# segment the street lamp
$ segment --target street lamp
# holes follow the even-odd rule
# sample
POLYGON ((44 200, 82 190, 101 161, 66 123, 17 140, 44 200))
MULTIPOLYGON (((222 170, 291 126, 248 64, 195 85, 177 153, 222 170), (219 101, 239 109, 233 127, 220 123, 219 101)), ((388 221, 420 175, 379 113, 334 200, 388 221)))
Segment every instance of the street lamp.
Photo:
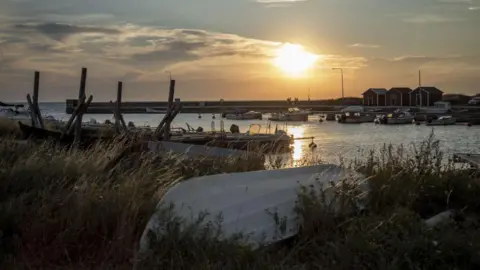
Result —
POLYGON ((332 70, 340 70, 341 72, 341 79, 342 95, 342 100, 344 97, 344 81, 343 72, 343 68, 332 68, 332 70))
POLYGON ((170 71, 166 71, 164 72, 169 74, 169 79, 172 80, 172 73, 170 71))

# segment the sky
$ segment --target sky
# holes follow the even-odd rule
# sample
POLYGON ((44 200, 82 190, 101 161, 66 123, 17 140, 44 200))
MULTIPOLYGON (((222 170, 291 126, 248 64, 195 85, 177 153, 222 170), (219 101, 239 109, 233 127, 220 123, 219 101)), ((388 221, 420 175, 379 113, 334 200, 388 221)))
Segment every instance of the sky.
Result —
POLYGON ((339 70, 332 70, 333 66, 344 68, 345 96, 360 96, 368 88, 388 88, 396 86, 416 87, 418 83, 418 70, 422 70, 422 85, 436 86, 446 93, 474 94, 480 92, 480 0, 135 0, 0 0, 0 100, 23 101, 27 93, 32 93, 34 70, 40 71, 40 101, 60 101, 77 97, 82 66, 88 68, 87 94, 92 94, 97 101, 115 100, 117 80, 124 83, 124 100, 165 100, 168 92, 168 71, 176 81, 176 96, 184 100, 211 100, 284 99, 291 97, 319 99, 336 98, 341 95, 341 79, 339 70), (317 57, 315 64, 298 76, 292 76, 274 64, 279 49, 286 44, 297 44, 317 57))

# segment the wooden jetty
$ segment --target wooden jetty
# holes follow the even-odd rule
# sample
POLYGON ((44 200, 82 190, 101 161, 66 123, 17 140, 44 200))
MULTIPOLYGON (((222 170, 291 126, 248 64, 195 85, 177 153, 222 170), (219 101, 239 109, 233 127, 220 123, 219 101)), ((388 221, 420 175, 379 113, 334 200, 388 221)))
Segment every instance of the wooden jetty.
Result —
POLYGON ((216 147, 228 148, 242 150, 258 150, 268 152, 288 152, 293 141, 291 137, 287 135, 267 134, 259 134, 251 135, 235 133, 218 132, 220 133, 190 133, 175 135, 170 137, 169 141, 173 142, 190 144, 195 145, 204 145, 216 147))
POLYGON ((456 163, 465 163, 469 164, 473 167, 480 168, 480 154, 460 153, 455 153, 453 156, 453 161, 456 163))
POLYGON ((131 126, 127 126, 123 117, 122 112, 125 105, 122 101, 123 84, 120 80, 117 85, 117 101, 109 102, 107 108, 113 115, 115 119, 115 124, 87 124, 82 121, 83 116, 92 104, 93 97, 91 94, 87 99, 86 90, 87 68, 82 68, 78 98, 75 102, 75 107, 72 111, 71 116, 66 123, 59 123, 55 129, 49 129, 45 127, 38 106, 38 100, 40 73, 36 70, 35 74, 33 99, 27 94, 27 99, 30 109, 32 121, 31 125, 19 124, 21 130, 24 135, 25 139, 29 138, 41 140, 52 140, 62 144, 83 147, 87 147, 99 141, 109 142, 115 140, 115 134, 120 135, 124 138, 145 141, 153 140, 176 143, 183 143, 193 145, 201 145, 242 150, 263 150, 268 151, 289 150, 294 139, 284 133, 268 134, 251 134, 229 133, 225 132, 222 120, 220 132, 213 132, 209 133, 203 132, 172 132, 171 123, 184 107, 181 100, 175 97, 175 80, 170 78, 168 99, 166 104, 167 110, 160 123, 154 130, 142 130, 131 126))

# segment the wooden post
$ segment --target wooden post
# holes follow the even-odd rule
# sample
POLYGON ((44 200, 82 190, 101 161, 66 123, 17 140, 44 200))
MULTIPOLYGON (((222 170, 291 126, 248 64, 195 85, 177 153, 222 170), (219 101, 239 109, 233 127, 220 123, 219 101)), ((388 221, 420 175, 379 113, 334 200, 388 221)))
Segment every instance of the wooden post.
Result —
MULTIPOLYGON (((181 104, 177 104, 173 110, 172 109, 168 115, 167 114, 168 120, 166 121, 172 121, 180 112, 182 108, 182 106, 181 104)), ((167 130, 167 125, 166 125, 162 127, 158 133, 161 136, 162 133, 166 134, 165 133, 166 128, 167 130)), ((170 137, 166 138, 165 137, 162 139, 166 140, 170 139, 168 138, 170 137)), ((170 136, 170 133, 169 134, 170 136)))
MULTIPOLYGON (((73 111, 70 118, 69 119, 64 127, 63 126, 62 134, 61 138, 63 138, 67 133, 71 126, 75 126, 71 124, 73 124, 73 122, 80 111, 82 107, 85 102, 85 99, 81 99, 83 100, 79 103, 77 105, 73 111)), ((90 98, 94 99, 93 98, 91 95, 89 98, 90 103, 91 102, 90 98)))
POLYGON ((35 70, 34 83, 33 102, 33 109, 31 106, 31 110, 33 110, 38 122, 39 126, 43 129, 44 127, 43 119, 42 118, 38 103, 39 92, 39 88, 40 72, 36 71, 35 70))
MULTIPOLYGON (((76 113, 77 117, 82 114, 85 113, 91 103, 93 99, 93 97, 94 96, 90 95, 86 103, 85 100, 84 98, 82 104, 78 107, 74 113, 76 113)), ((76 129, 76 126, 74 125, 70 125, 70 127, 69 127, 64 135, 67 135, 71 134, 74 129, 76 129)))
POLYGON ((127 127, 123 118, 122 114, 118 113, 117 112, 117 102, 115 102, 115 104, 111 101, 110 100, 110 104, 112 107, 112 112, 114 116, 115 120, 115 127, 117 132, 120 132, 120 126, 122 126, 125 132, 126 130, 127 132, 127 127))
POLYGON ((164 130, 163 128, 169 117, 172 112, 173 111, 169 108, 168 108, 166 113, 165 115, 157 127, 155 133, 161 132, 160 131, 160 130, 164 130))
MULTIPOLYGON (((86 95, 85 94, 86 80, 87 74, 87 70, 86 68, 82 68, 81 79, 78 102, 80 103, 82 99, 84 99, 86 95)), ((77 116, 75 126, 75 141, 76 143, 80 142, 81 137, 82 119, 83 112, 81 111, 80 111, 77 116)))
POLYGON ((35 111, 33 107, 33 103, 31 98, 29 93, 28 95, 27 93, 27 100, 29 108, 30 108, 29 113, 31 117, 32 122, 32 126, 35 127, 36 125, 37 120, 36 119, 35 115, 35 111))
MULTIPOLYGON (((170 83, 168 101, 168 107, 171 112, 173 109, 174 104, 173 104, 175 88, 175 80, 171 80, 170 78, 170 83)), ((170 138, 171 124, 173 118, 168 117, 165 125, 164 134, 164 139, 167 140, 170 138)))
POLYGON ((123 84, 120 80, 118 83, 117 90, 117 96, 115 112, 115 125, 117 133, 121 132, 120 131, 120 120, 121 110, 122 96, 122 92, 123 84))

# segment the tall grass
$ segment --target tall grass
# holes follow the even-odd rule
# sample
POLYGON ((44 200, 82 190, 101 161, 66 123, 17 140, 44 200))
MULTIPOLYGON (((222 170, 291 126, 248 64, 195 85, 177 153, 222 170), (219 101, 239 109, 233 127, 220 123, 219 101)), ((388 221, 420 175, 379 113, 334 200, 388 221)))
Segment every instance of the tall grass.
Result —
POLYGON ((66 149, 47 144, 15 144, 9 139, 0 140, 0 264, 7 269, 207 269, 479 269, 480 236, 476 214, 479 210, 480 182, 471 172, 440 162, 442 155, 438 143, 432 138, 406 151, 406 147, 385 146, 379 155, 373 154, 350 165, 367 177, 370 189, 364 209, 360 211, 350 204, 358 194, 348 186, 342 185, 338 193, 350 207, 348 211, 339 212, 326 205, 316 191, 307 190, 299 196, 297 211, 303 222, 300 233, 291 240, 253 251, 240 245, 235 239, 218 240, 215 233, 204 232, 199 238, 174 229, 163 239, 154 245, 153 254, 145 258, 138 256, 139 239, 160 198, 172 184, 195 176, 258 169, 254 164, 232 160, 180 159, 175 156, 165 156, 127 151, 120 144, 100 145, 87 150, 66 149), (423 219, 447 209, 456 209, 464 219, 433 229, 424 227, 423 219))

